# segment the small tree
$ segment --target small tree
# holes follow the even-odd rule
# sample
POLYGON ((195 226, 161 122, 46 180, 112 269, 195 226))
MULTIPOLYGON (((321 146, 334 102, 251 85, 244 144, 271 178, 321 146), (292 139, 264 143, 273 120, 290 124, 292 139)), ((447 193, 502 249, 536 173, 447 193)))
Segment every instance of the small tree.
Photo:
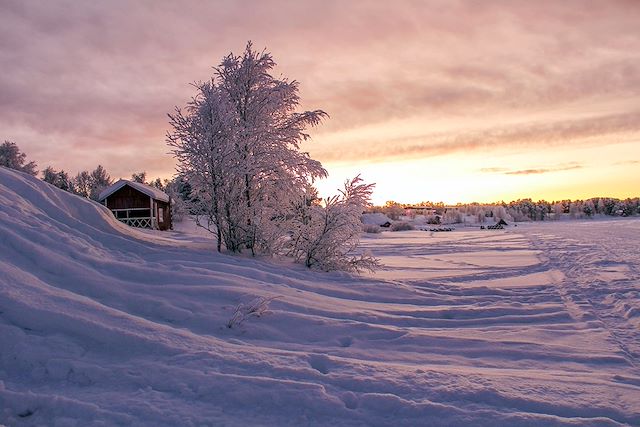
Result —
POLYGON ((12 169, 27 173, 34 176, 38 174, 36 162, 31 161, 26 164, 26 154, 21 152, 17 145, 13 142, 7 141, 5 141, 0 147, 0 166, 3 166, 12 169))
POLYGON ((82 171, 76 175, 73 179, 73 187, 76 194, 89 199, 91 192, 92 183, 91 182, 91 176, 88 171, 82 171))
POLYGON ((142 171, 142 172, 132 174, 131 179, 133 182, 144 183, 146 182, 146 171, 142 171))
POLYGON ((100 192, 113 183, 113 181, 104 168, 99 164, 93 172, 83 171, 75 176, 72 181, 72 186, 74 193, 86 198, 90 198, 97 201, 99 197, 100 192))
POLYGON ((292 238, 289 243, 288 255, 292 256, 295 260, 310 268, 318 268, 324 270, 336 270, 359 271, 366 269, 374 270, 379 264, 378 260, 367 254, 358 255, 354 253, 358 245, 362 229, 361 216, 363 211, 370 203, 370 199, 374 184, 364 184, 358 175, 355 179, 346 181, 344 189, 340 190, 340 194, 324 200, 324 206, 315 202, 308 196, 302 198, 295 209, 296 214, 291 221, 292 238))
POLYGON ((100 192, 113 183, 113 181, 108 174, 104 168, 100 165, 98 165, 95 170, 91 172, 91 190, 89 196, 92 200, 98 200, 100 192))
POLYGON ((47 182, 65 191, 74 192, 74 188, 73 181, 64 170, 56 171, 53 167, 49 166, 43 170, 43 181, 47 182))
POLYGON ((398 220, 400 216, 404 214, 404 208, 398 203, 394 201, 387 201, 384 207, 383 213, 385 213, 390 219, 394 220, 398 220))
POLYGON ((594 204, 592 200, 586 200, 583 205, 583 213, 588 217, 592 217, 595 213, 595 208, 594 204))

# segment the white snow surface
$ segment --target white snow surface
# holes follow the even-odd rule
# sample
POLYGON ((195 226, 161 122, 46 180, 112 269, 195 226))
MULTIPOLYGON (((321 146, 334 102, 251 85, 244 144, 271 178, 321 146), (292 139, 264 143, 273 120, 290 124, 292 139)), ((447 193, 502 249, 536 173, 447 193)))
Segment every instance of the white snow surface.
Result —
POLYGON ((216 254, 212 240, 177 232, 142 232, 118 223, 104 206, 61 191, 30 176, 0 168, 0 423, 9 426, 234 426, 238 425, 279 426, 329 425, 334 426, 599 426, 640 425, 640 220, 527 224, 516 228, 435 233, 416 231, 364 235, 363 245, 387 265, 377 273, 360 277, 345 274, 312 272, 280 262, 216 254), (262 317, 251 317, 236 328, 225 327, 237 306, 259 297, 276 297, 262 317))

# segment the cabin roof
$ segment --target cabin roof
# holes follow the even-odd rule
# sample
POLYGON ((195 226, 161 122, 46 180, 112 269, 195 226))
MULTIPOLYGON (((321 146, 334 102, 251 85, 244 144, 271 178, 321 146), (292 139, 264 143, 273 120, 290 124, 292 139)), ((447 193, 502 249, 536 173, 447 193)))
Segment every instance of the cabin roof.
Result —
POLYGON ((108 187, 103 190, 99 195, 99 201, 103 201, 103 200, 123 187, 127 185, 148 196, 156 200, 157 200, 169 203, 170 198, 167 194, 160 190, 154 187, 144 184, 136 182, 123 179, 120 180, 108 187))

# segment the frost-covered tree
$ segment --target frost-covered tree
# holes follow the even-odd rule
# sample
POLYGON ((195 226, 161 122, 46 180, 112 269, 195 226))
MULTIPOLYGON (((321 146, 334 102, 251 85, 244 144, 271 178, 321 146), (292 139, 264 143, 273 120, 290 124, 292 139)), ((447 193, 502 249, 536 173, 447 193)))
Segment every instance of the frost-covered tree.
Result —
POLYGON ((146 183, 146 175, 147 175, 146 171, 140 171, 142 172, 134 173, 131 176, 131 180, 134 182, 142 183, 146 183))
POLYGON ((74 192, 74 188, 73 181, 69 176, 64 170, 56 171, 53 167, 49 166, 43 170, 43 181, 47 182, 59 188, 70 192, 74 192))
POLYGON ((553 204, 552 209, 552 210, 554 214, 554 219, 556 220, 560 220, 565 210, 565 205, 561 202, 557 202, 553 204))
POLYGON ((36 170, 37 166, 35 162, 31 161, 26 164, 26 154, 21 152, 18 146, 13 142, 4 140, 6 141, 0 145, 0 166, 3 166, 12 169, 27 173, 31 175, 37 175, 38 171, 36 170))
POLYGON ((583 204, 583 205, 582 209, 584 214, 588 217, 592 217, 595 213, 595 206, 592 200, 586 200, 583 204))
POLYGON ((362 226, 360 219, 363 211, 370 203, 373 184, 365 184, 358 175, 355 179, 346 181, 344 189, 338 195, 325 199, 323 204, 317 203, 314 192, 307 192, 295 205, 294 214, 290 221, 291 238, 288 242, 288 254, 297 261, 311 268, 318 268, 324 270, 336 270, 359 271, 365 269, 375 269, 378 265, 378 260, 367 254, 355 255, 355 251, 359 242, 362 226))
POLYGON ((445 210, 442 217, 442 223, 447 224, 452 224, 461 223, 462 221, 462 214, 456 209, 445 209, 445 210))
POLYGON ((504 206, 500 205, 496 205, 491 207, 491 209, 492 217, 497 221, 501 220, 508 221, 508 222, 513 221, 513 219, 507 212, 504 206))
POLYGON ((89 199, 91 192, 91 174, 87 171, 82 171, 77 174, 73 179, 73 187, 76 194, 89 199))
POLYGON ((194 84, 197 94, 183 110, 178 108, 169 116, 173 131, 168 134, 167 141, 178 161, 178 172, 188 180, 192 187, 192 195, 197 202, 196 210, 206 222, 205 226, 217 235, 219 251, 223 242, 228 250, 238 252, 245 250, 269 253, 283 232, 282 223, 286 221, 288 208, 293 200, 301 197, 308 183, 327 174, 321 164, 299 149, 301 142, 309 138, 306 129, 317 125, 327 114, 320 110, 296 112, 299 103, 298 82, 275 78, 271 73, 276 64, 268 51, 256 52, 250 42, 241 56, 230 54, 224 58, 209 81, 194 84))
POLYGON ((405 210, 400 204, 394 201, 386 201, 383 212, 392 220, 397 220, 404 214, 405 210))
POLYGON ((86 198, 90 198, 93 200, 97 200, 100 192, 113 183, 113 181, 103 166, 99 165, 92 172, 84 171, 77 174, 72 181, 72 186, 74 193, 86 198))
POLYGON ((95 170, 91 172, 91 191, 89 197, 93 200, 98 200, 99 193, 114 182, 113 181, 106 171, 102 165, 98 165, 95 170))
POLYGON ((584 217, 584 213, 583 204, 582 200, 572 201, 569 210, 570 217, 575 219, 579 219, 584 217))

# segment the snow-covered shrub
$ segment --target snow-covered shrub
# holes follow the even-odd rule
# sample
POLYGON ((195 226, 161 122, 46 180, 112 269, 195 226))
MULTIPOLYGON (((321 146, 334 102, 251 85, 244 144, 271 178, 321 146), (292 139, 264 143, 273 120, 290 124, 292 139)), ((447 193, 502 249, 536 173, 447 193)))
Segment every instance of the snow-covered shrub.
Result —
POLYGON ((355 251, 359 242, 362 225, 360 219, 363 210, 369 203, 371 195, 373 184, 364 184, 358 175, 355 179, 345 181, 345 187, 338 195, 325 199, 323 205, 316 203, 309 203, 307 198, 297 205, 296 214, 290 219, 291 238, 288 243, 288 249, 287 254, 299 262, 310 268, 316 268, 328 271, 333 270, 358 271, 365 269, 372 270, 378 266, 378 260, 367 254, 355 255, 355 251))
POLYGON ((461 212, 455 209, 447 209, 444 213, 443 217, 442 218, 442 222, 445 224, 452 224, 461 223, 462 221, 462 216, 461 212))
POLYGON ((432 224, 437 225, 441 223, 440 218, 440 216, 436 215, 430 215, 426 216, 426 223, 428 224, 432 224))
POLYGON ((172 221, 177 222, 181 222, 184 218, 189 212, 189 207, 186 201, 184 200, 178 187, 179 183, 175 180, 173 180, 166 186, 165 191, 171 198, 171 215, 172 221))
POLYGON ((265 314, 271 301, 281 296, 263 297, 262 296, 254 299, 247 303, 241 303, 235 308, 234 313, 226 324, 227 328, 231 328, 239 326, 246 320, 251 317, 259 317, 265 314))
POLYGON ((413 230, 414 228, 412 225, 406 222, 396 222, 391 225, 390 230, 391 231, 402 231, 413 230))
POLYGON ((380 226, 379 225, 371 224, 363 224, 362 228, 363 232, 368 233, 376 234, 381 232, 382 231, 380 226))

